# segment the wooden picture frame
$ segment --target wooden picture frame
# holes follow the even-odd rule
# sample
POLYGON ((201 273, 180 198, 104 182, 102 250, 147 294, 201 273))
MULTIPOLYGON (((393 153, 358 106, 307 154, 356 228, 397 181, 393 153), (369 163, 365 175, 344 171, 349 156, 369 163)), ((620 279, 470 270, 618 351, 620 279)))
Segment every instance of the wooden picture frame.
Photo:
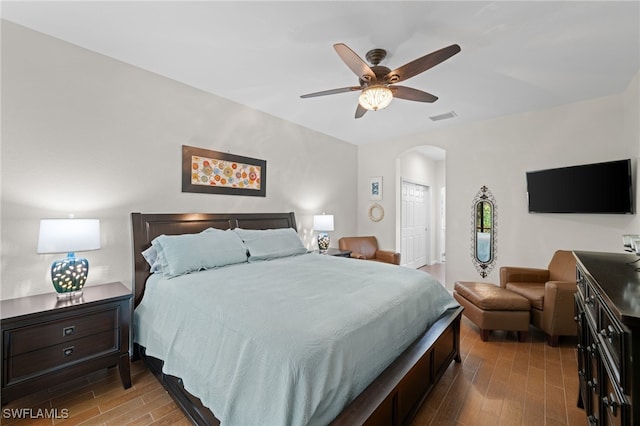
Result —
POLYGON ((182 150, 182 192, 254 196, 266 197, 266 161, 237 155, 183 145, 182 150))

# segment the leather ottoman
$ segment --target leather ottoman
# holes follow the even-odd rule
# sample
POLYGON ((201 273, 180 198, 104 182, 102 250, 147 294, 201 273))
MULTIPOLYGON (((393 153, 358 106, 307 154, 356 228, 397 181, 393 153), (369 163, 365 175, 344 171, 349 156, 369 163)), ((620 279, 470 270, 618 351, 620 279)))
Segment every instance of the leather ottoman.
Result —
POLYGON ((479 327, 481 340, 486 341, 491 330, 517 331, 519 341, 525 341, 528 335, 530 316, 530 301, 524 297, 493 284, 480 282, 457 281, 454 286, 453 296, 464 308, 463 314, 479 327))

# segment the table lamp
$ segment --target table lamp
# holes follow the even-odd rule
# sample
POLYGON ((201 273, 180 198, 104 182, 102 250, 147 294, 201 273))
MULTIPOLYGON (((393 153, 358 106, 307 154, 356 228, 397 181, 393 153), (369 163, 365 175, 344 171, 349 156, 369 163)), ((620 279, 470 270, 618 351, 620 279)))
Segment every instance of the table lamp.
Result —
POLYGON ((313 229, 316 231, 319 231, 317 236, 318 242, 318 246, 320 253, 324 253, 329 249, 330 239, 328 234, 326 231, 334 231, 334 219, 333 215, 325 215, 324 213, 321 215, 314 215, 313 229))
POLYGON ((54 253, 67 253, 67 257, 63 259, 54 261, 51 267, 51 276, 53 285, 59 298, 73 297, 80 296, 88 274, 89 264, 87 259, 75 257, 75 252, 95 250, 100 249, 100 224, 98 219, 41 219, 40 226, 37 253, 41 254, 54 253))

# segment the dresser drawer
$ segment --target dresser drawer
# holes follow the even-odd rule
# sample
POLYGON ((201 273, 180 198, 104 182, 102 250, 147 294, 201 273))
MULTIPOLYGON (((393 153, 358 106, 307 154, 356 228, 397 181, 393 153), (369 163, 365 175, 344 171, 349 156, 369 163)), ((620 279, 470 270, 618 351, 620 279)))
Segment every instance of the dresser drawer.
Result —
POLYGON ((601 398, 602 404, 602 414, 603 424, 613 426, 632 425, 630 417, 629 419, 630 408, 630 404, 619 388, 615 383, 615 379, 611 378, 611 372, 605 367, 606 374, 604 374, 603 393, 601 398))
POLYGON ((586 376, 587 380, 586 384, 587 392, 587 397, 588 411, 590 414, 592 419, 600 419, 600 403, 599 405, 600 395, 601 371, 600 367, 601 363, 601 355, 597 337, 588 329, 587 336, 587 345, 586 349, 587 357, 586 376))
POLYGON ((618 385, 622 386, 621 374, 622 364, 622 359, 624 339, 624 333, 618 322, 613 318, 605 308, 601 305, 598 332, 604 348, 608 354, 608 358, 611 364, 612 373, 618 385))
POLYGON ((115 306, 109 309, 49 322, 44 322, 36 325, 6 330, 4 338, 8 345, 6 356, 11 357, 28 352, 71 341, 105 331, 117 329, 118 325, 119 308, 115 306))
POLYGON ((586 292, 584 301, 585 307, 585 311, 590 322, 593 327, 598 325, 599 302, 600 303, 598 295, 592 284, 588 280, 585 287, 585 292, 586 292))
POLYGON ((6 382, 2 385, 7 385, 45 373, 49 370, 78 362, 88 358, 95 357, 113 352, 117 353, 120 349, 118 336, 120 330, 115 329, 96 334, 25 353, 7 359, 7 373, 6 382))
POLYGON ((587 279, 584 274, 583 271, 582 272, 578 266, 576 273, 577 288, 582 298, 583 301, 586 297, 587 290, 586 289, 587 283, 587 279))

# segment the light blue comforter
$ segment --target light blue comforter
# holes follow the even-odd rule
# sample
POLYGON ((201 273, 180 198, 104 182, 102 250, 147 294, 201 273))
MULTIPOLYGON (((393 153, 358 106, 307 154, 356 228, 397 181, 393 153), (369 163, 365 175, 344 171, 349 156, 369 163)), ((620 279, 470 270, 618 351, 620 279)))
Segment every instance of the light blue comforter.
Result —
POLYGON ((134 340, 146 348, 147 354, 164 360, 164 373, 181 377, 186 388, 214 412, 223 425, 326 425, 405 349, 447 309, 458 305, 440 283, 424 272, 386 264, 309 253, 275 260, 240 264, 190 274, 166 280, 157 274, 150 278, 142 302, 134 312, 134 340))

